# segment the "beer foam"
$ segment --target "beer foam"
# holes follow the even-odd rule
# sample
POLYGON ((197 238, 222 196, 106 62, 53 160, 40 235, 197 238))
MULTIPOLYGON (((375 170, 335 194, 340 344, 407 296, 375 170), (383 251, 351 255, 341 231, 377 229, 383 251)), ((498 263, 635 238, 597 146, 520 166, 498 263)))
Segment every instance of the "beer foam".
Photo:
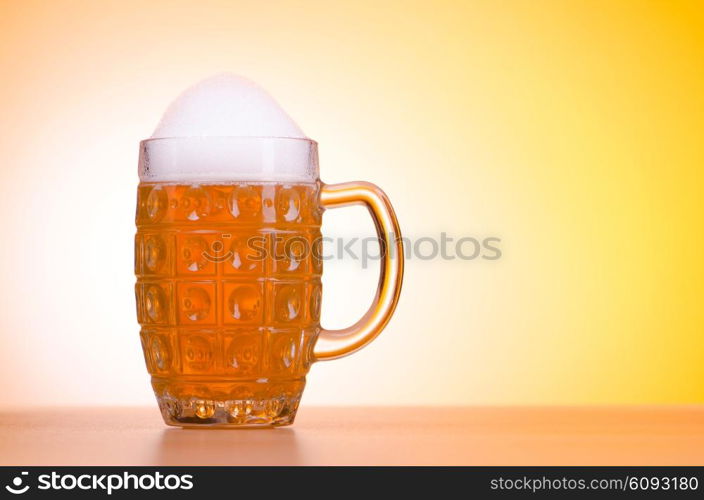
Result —
POLYGON ((276 137, 306 138, 305 134, 281 107, 276 100, 263 89, 248 79, 230 74, 222 74, 207 79, 187 89, 169 106, 151 137, 154 138, 208 136, 276 137))
POLYGON ((173 101, 164 114, 150 139, 142 141, 140 152, 140 179, 156 181, 215 180, 219 181, 240 180, 315 180, 317 176, 317 145, 307 137, 296 123, 266 91, 248 79, 230 74, 222 74, 207 79, 189 88, 173 101))

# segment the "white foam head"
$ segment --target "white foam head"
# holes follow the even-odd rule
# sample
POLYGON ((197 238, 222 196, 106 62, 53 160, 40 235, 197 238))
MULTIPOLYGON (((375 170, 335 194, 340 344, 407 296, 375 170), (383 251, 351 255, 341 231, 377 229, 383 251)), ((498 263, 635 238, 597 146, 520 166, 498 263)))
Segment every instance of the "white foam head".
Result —
POLYGON ((187 89, 169 106, 151 137, 155 138, 207 136, 276 137, 307 138, 304 133, 273 98, 263 89, 250 80, 230 74, 222 74, 207 79, 187 89))
POLYGON ((187 89, 169 106, 151 137, 140 144, 140 178, 144 181, 217 181, 222 182, 243 180, 294 181, 312 181, 318 178, 317 144, 306 137, 299 127, 267 92, 249 80, 225 73, 205 80, 187 89))

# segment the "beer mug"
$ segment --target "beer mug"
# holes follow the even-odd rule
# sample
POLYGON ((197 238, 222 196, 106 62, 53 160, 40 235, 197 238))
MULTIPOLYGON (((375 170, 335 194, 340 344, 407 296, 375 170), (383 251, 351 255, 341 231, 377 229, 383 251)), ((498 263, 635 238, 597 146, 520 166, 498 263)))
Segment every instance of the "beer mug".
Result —
POLYGON ((319 180, 317 142, 303 138, 261 137, 168 137, 143 140, 140 145, 135 262, 137 312, 144 358, 165 424, 180 426, 279 426, 293 423, 311 363, 346 356, 371 342, 388 323, 399 298, 403 272, 403 250, 398 222, 387 195, 372 183, 356 182, 328 185, 319 180), (325 209, 364 204, 369 209, 377 230, 381 250, 379 286, 371 307, 355 325, 337 331, 320 327, 322 258, 321 219, 325 209), (207 169, 193 168, 205 154, 209 163, 207 169))

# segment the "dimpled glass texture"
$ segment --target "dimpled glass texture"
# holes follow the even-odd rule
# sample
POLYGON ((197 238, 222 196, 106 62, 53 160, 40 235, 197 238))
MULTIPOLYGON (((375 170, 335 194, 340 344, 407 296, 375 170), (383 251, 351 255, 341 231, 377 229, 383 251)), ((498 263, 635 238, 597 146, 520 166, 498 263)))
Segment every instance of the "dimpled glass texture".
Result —
POLYGON ((285 425, 293 422, 313 356, 313 348, 320 330, 321 280, 322 264, 319 253, 321 214, 319 183, 234 182, 217 184, 144 182, 139 185, 136 220, 135 261, 137 311, 145 360, 164 420, 168 425, 229 426, 285 425))

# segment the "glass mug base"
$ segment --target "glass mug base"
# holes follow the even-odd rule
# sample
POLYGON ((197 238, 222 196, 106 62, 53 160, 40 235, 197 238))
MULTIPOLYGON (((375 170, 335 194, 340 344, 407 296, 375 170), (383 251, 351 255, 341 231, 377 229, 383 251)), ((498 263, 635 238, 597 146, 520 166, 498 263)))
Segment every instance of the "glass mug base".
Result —
POLYGON ((204 427, 267 427, 291 425, 294 421, 301 397, 305 381, 301 380, 278 382, 261 381, 246 383, 223 380, 211 383, 202 383, 194 384, 187 381, 166 381, 155 378, 152 383, 157 400, 164 422, 170 426, 203 428, 204 427))

